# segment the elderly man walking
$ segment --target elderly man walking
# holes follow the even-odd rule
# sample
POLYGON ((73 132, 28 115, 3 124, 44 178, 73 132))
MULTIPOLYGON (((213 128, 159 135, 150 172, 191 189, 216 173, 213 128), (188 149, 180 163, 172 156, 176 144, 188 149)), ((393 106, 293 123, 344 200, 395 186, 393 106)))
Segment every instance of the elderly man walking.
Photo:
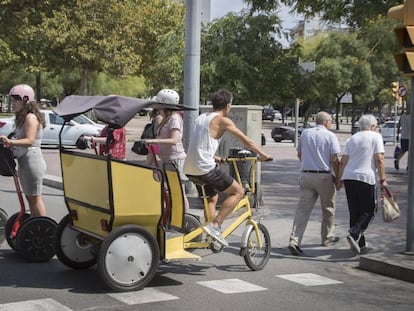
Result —
POLYGON ((290 252, 295 256, 301 256, 303 252, 300 247, 304 232, 316 201, 319 196, 322 210, 321 236, 322 246, 330 246, 337 242, 340 238, 335 237, 335 201, 336 197, 335 182, 335 178, 338 168, 340 148, 339 142, 335 134, 329 131, 332 124, 332 120, 331 115, 326 112, 322 111, 316 115, 316 126, 306 130, 301 135, 297 148, 297 155, 301 162, 300 191, 300 195, 297 209, 295 214, 292 231, 290 236, 289 247, 290 252))

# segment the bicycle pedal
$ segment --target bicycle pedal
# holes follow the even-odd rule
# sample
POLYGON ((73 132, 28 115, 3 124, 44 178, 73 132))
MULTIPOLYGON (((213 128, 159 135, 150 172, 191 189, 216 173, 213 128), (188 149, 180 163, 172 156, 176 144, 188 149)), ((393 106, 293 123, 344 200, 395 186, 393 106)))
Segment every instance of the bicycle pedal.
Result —
POLYGON ((209 246, 209 247, 213 253, 218 253, 222 251, 224 247, 222 244, 217 241, 213 239, 211 239, 209 246))

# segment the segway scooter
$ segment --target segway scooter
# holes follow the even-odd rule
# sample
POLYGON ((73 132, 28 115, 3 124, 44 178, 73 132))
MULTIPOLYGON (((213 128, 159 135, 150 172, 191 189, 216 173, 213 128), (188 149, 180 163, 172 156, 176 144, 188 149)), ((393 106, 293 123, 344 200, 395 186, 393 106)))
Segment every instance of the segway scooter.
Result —
POLYGON ((55 255, 54 244, 54 235, 57 224, 54 220, 48 217, 30 217, 30 214, 26 212, 25 204, 16 169, 16 164, 12 152, 9 148, 5 148, 3 142, 0 142, 0 174, 3 176, 9 176, 13 178, 20 205, 20 211, 14 214, 6 220, 4 230, 2 230, 3 214, 0 221, 0 242, 3 232, 10 247, 26 259, 33 262, 38 262, 47 261, 55 255))

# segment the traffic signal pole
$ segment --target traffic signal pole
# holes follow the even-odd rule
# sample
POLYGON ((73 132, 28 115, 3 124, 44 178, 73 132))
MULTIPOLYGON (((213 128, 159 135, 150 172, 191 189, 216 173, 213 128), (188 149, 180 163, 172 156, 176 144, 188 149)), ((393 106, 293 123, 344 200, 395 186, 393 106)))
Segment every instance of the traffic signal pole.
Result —
POLYGON ((414 255, 414 155, 414 143, 412 140, 414 137, 414 100, 414 77, 411 77, 411 91, 409 104, 410 106, 410 120, 411 124, 409 144, 408 163, 408 195, 407 218, 407 225, 406 248, 406 252, 414 255))
POLYGON ((412 141, 414 138, 414 57, 414 0, 404 0, 403 4, 391 7, 388 12, 388 18, 400 21, 402 25, 394 29, 397 38, 402 48, 402 53, 394 55, 398 68, 402 71, 405 76, 411 77, 410 110, 410 122, 411 122, 409 151, 408 160, 408 188, 407 223, 406 246, 406 253, 414 256, 414 159, 414 142, 412 141))

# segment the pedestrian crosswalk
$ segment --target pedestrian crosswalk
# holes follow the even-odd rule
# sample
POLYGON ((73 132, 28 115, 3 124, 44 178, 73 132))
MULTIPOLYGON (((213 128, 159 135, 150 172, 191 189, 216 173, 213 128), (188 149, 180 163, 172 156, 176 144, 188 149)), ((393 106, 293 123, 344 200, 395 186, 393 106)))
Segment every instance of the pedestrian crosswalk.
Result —
MULTIPOLYGON (((180 297, 154 287, 147 287, 142 290, 133 292, 107 293, 106 295, 116 300, 122 305, 137 305, 176 300, 180 299, 180 297)), ((269 289, 240 279, 217 279, 219 280, 199 281, 195 282, 200 286, 206 287, 216 292, 227 295, 262 291, 266 291, 269 289)), ((0 311, 13 311, 17 310, 34 311, 71 311, 74 310, 50 298, 45 299, 31 300, 0 304, 0 311)), ((292 274, 276 275, 274 279, 279 278, 292 282, 298 283, 304 286, 320 286, 337 284, 341 284, 341 281, 335 280, 319 275, 311 273, 301 273, 299 274, 292 274)))

